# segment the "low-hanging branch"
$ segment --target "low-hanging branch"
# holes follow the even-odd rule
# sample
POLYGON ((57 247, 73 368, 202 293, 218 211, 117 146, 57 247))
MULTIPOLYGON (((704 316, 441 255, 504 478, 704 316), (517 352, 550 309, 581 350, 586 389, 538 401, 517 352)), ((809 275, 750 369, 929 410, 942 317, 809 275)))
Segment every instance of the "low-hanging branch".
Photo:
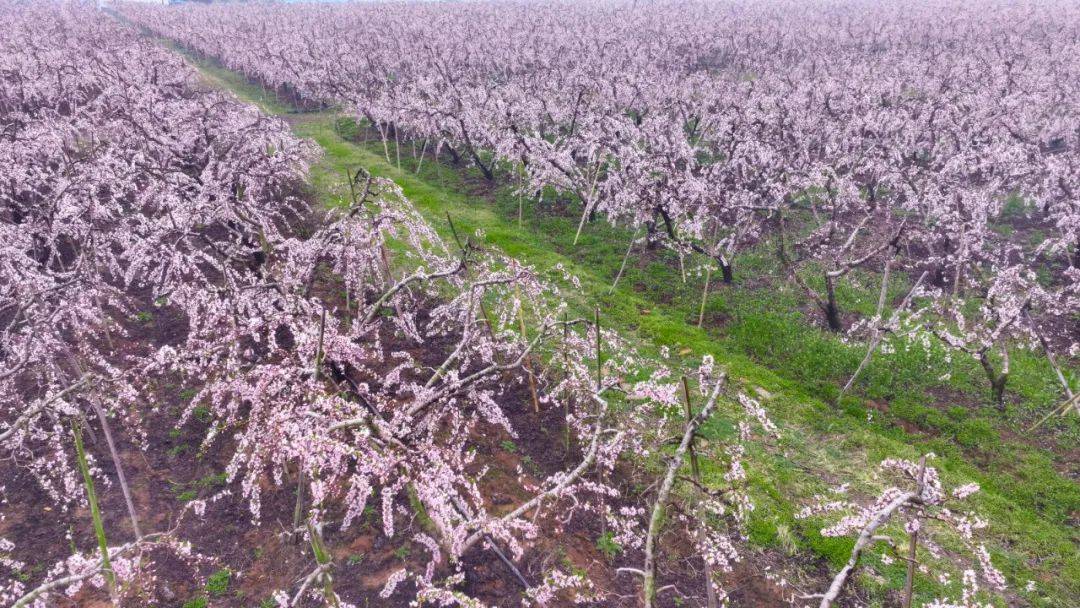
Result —
POLYGON ((464 270, 467 265, 466 258, 463 254, 457 265, 449 269, 433 273, 428 273, 420 270, 402 279, 385 292, 371 305, 369 311, 362 321, 362 325, 368 325, 376 318, 386 303, 395 295, 415 282, 435 280, 452 276, 464 270))
POLYGON ((27 425, 57 402, 62 400, 99 379, 97 375, 89 373, 82 376, 79 380, 52 396, 31 407, 17 418, 0 436, 0 444, 14 435, 17 431, 27 425))
MULTIPOLYGON (((597 427, 592 436, 588 450, 577 467, 565 475, 560 477, 559 481, 552 487, 534 496, 530 499, 500 518, 500 522, 511 522, 534 507, 539 505, 546 499, 559 496, 563 490, 583 475, 595 460, 599 449, 601 436, 605 434, 599 423, 608 407, 608 402, 599 396, 593 395, 600 408, 597 418, 597 427)), ((463 547, 470 547, 482 538, 484 534, 483 525, 480 531, 473 533, 465 542, 463 547)), ((623 432, 617 432, 613 441, 617 442, 623 436, 623 432)))
MULTIPOLYGON (((880 538, 876 536, 877 530, 887 523, 894 513, 902 507, 916 500, 918 495, 914 492, 905 492, 899 495, 874 515, 862 530, 852 550, 848 561, 841 570, 833 579, 828 590, 821 597, 819 608, 829 608, 838 597, 851 574, 857 566, 863 551, 880 538)), ((807 599, 817 596, 808 596, 807 599)))

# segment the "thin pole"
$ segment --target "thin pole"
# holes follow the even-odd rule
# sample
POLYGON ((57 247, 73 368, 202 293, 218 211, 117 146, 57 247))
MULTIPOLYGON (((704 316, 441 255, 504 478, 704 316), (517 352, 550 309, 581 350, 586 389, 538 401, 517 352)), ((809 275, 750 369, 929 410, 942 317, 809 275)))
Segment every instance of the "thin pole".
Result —
POLYGON ((709 288, 711 276, 711 265, 707 269, 704 287, 701 301, 699 309, 699 316, 697 326, 699 328, 703 327, 703 322, 705 309, 709 288))
MULTIPOLYGON (((910 608, 912 600, 913 590, 913 584, 916 561, 916 552, 918 540, 918 525, 914 530, 910 533, 904 594, 902 600, 902 608, 910 608)), ((926 456, 924 455, 920 458, 917 481, 917 498, 921 499, 924 489, 924 481, 926 465, 926 456)), ((919 516, 917 513, 914 518, 918 521, 919 516)))
POLYGON ((102 427, 110 453, 115 465, 118 478, 126 504, 136 540, 141 540, 142 536, 132 497, 115 444, 106 416, 101 407, 95 402, 93 407, 102 427))
MULTIPOLYGON (((294 509, 293 526, 293 538, 295 543, 299 538, 300 521, 303 513, 304 492, 303 489, 306 482, 306 476, 303 466, 303 462, 299 464, 300 469, 298 475, 296 498, 294 509)), ((318 342, 313 367, 313 378, 315 382, 319 381, 323 356, 323 345, 325 332, 326 318, 326 309, 323 307, 320 323, 318 342)))
MULTIPOLYGON (((534 407, 534 412, 539 413, 539 404, 536 381, 528 356, 526 356, 523 363, 527 373, 528 377, 530 392, 534 407)), ((515 288, 519 303, 518 314, 519 325, 523 341, 528 342, 528 338, 527 329, 524 317, 524 301, 521 295, 520 288, 516 285, 515 288)))
POLYGON ((595 309, 596 348, 596 356, 597 360, 596 375, 596 389, 598 393, 601 391, 602 384, 601 335, 600 310, 599 305, 595 309))
POLYGON ((609 290, 608 295, 611 295, 615 289, 624 272, 629 256, 636 241, 636 237, 637 233, 635 232, 631 239, 623 259, 616 277, 612 285, 609 290))

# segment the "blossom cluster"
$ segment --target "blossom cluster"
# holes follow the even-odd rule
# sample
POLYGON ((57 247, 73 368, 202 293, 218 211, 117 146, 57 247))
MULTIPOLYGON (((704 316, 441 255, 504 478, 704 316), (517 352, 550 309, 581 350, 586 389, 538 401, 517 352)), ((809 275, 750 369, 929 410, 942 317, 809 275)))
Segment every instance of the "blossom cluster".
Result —
MULTIPOLYGON (((881 473, 897 476, 905 482, 905 486, 915 486, 914 491, 890 485, 869 503, 846 498, 848 487, 835 488, 827 495, 818 496, 795 515, 799 519, 815 518, 834 512, 847 512, 838 522, 821 530, 821 535, 829 537, 861 535, 855 551, 863 551, 865 542, 885 540, 894 553, 901 544, 889 536, 876 536, 877 531, 891 520, 903 520, 903 534, 917 538, 918 545, 934 559, 943 560, 954 557, 940 546, 935 538, 942 527, 966 545, 987 586, 992 592, 1001 593, 1007 590, 1007 582, 1002 573, 993 565, 989 552, 983 544, 976 544, 974 535, 976 531, 987 527, 987 522, 975 515, 955 511, 951 504, 963 500, 978 491, 978 485, 970 482, 945 493, 936 467, 895 458, 883 461, 880 466, 881 473)), ((968 608, 983 608, 979 600, 977 574, 972 568, 964 571, 961 604, 938 599, 927 605, 941 607, 962 606, 968 608)), ((888 566, 896 561, 896 554, 881 553, 881 562, 888 566)), ((926 563, 920 563, 917 570, 924 574, 930 574, 926 563)), ((949 585, 948 576, 942 576, 939 581, 944 585, 949 585)))

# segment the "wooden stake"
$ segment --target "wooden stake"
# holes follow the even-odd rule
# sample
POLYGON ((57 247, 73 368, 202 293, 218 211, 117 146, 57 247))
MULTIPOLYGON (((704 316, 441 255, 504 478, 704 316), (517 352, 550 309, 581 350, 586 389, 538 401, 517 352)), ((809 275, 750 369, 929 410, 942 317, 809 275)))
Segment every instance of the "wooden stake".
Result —
POLYGON ((598 394, 601 390, 602 386, 602 362, 601 357, 602 353, 601 344, 601 334, 600 311, 599 306, 595 306, 595 313, 596 347, 596 389, 598 394))
MULTIPOLYGON (((690 455, 692 474, 694 481, 700 483, 700 471, 699 464, 694 445, 694 437, 691 437, 688 449, 690 455)), ((681 378, 683 390, 685 414, 688 421, 692 420, 692 408, 690 392, 687 378, 684 374, 681 378)))
POLYGON ((455 226, 449 213, 449 211, 446 211, 446 215, 448 222, 450 228, 455 242, 462 251, 464 251, 464 246, 459 236, 455 226))
MULTIPOLYGON (((540 410, 535 377, 530 361, 531 356, 526 356, 522 362, 527 372, 531 396, 534 407, 534 412, 539 413, 540 410)), ((524 304, 519 287, 515 285, 515 290, 519 303, 518 315, 519 325, 523 340, 527 342, 528 338, 527 329, 524 317, 524 304)))
MULTIPOLYGON (((564 459, 569 455, 570 441, 570 430, 568 422, 569 412, 569 399, 564 400, 564 459)), ((567 352, 567 347, 569 336, 568 314, 564 311, 563 318, 564 331, 562 348, 564 361, 564 365, 568 366, 569 360, 569 356, 567 352)))
POLYGON ((631 239, 623 259, 616 277, 612 285, 609 290, 608 295, 613 294, 618 282, 623 274, 631 251, 636 241, 637 233, 635 232, 631 239))
MULTIPOLYGON (((699 462, 694 445, 694 436, 691 436, 688 448, 691 463, 692 477, 695 483, 700 487, 701 485, 701 478, 699 462)), ((710 574, 706 568, 705 577, 707 608, 718 608, 718 602, 710 574)), ((686 420, 689 421, 693 419, 690 390, 687 378, 684 374, 681 379, 683 390, 686 420)))
POLYGON ((428 144, 428 138, 425 138, 420 154, 419 161, 415 170, 415 174, 420 174, 421 169, 424 158, 428 144))
POLYGON ((92 406, 102 426, 103 431, 110 454, 116 468, 118 480, 122 490, 131 523, 136 540, 141 540, 143 536, 139 524, 130 490, 124 472, 123 466, 120 460, 110 428, 108 421, 102 408, 95 401, 92 406))
MULTIPOLYGON (((910 533, 908 553, 907 568, 903 598, 902 599, 902 608, 910 608, 913 594, 913 584, 916 562, 916 552, 918 540, 918 525, 915 530, 910 533)), ((924 489, 924 481, 926 465, 926 456, 924 455, 920 458, 917 481, 917 491, 916 498, 921 499, 924 489)), ((919 517, 917 513, 914 520, 918 521, 919 517)))
POLYGON ((400 152, 399 133, 396 123, 394 126, 396 165, 396 166, 399 171, 401 170, 401 157, 400 152))
POLYGON ((388 164, 391 162, 389 155, 387 136, 387 134, 385 129, 381 124, 378 128, 381 137, 384 150, 384 156, 388 164))
POLYGON ((711 276, 711 265, 707 269, 706 277, 703 291, 699 311, 699 316, 697 326, 700 329, 703 325, 704 313, 707 299, 711 276))
POLYGON ((519 230, 523 228, 523 196, 522 192, 523 184, 523 177, 521 169, 519 169, 518 174, 518 226, 519 230))

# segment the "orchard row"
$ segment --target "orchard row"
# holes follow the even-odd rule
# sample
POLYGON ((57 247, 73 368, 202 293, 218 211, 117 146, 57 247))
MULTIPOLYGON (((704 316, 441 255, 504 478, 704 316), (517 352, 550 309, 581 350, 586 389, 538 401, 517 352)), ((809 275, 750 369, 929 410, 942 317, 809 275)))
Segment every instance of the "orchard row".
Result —
MULTIPOLYGON (((838 303, 837 286, 856 271, 905 273, 916 287, 906 305, 923 313, 909 320, 870 319, 868 323, 937 337, 946 348, 973 356, 986 370, 996 402, 1002 402, 1008 375, 1008 345, 1018 341, 1038 349, 1048 328, 1080 309, 1080 160, 1080 64, 1080 10, 1074 3, 850 2, 470 3, 466 4, 193 6, 167 10, 130 6, 123 13, 159 34, 308 104, 336 104, 379 131, 389 161, 408 141, 420 154, 475 166, 486 178, 512 184, 525 197, 563 196, 580 204, 579 234, 599 215, 648 241, 694 255, 706 269, 734 282, 740 255, 767 242, 780 276, 793 280, 830 329, 841 332, 853 324, 838 303)), ((1078 337, 1073 333, 1057 341, 1056 355, 1076 356, 1078 337)))

